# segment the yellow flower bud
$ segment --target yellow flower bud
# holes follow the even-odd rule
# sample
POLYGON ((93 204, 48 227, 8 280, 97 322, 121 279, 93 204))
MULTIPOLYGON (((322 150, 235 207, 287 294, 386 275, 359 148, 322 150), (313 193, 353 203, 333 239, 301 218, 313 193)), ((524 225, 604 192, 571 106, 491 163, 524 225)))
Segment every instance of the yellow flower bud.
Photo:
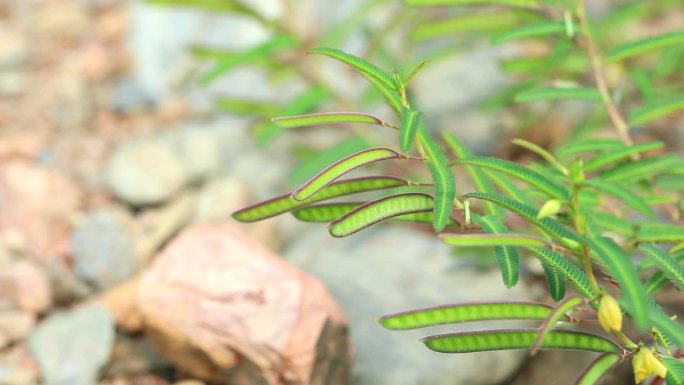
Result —
POLYGON ((667 373, 667 369, 654 355, 650 349, 646 348, 642 348, 633 356, 633 367, 635 379, 637 384, 644 380, 644 379, 653 375, 656 375, 664 379, 667 373))
POLYGON ((544 204, 539 211, 537 215, 537 219, 541 219, 547 217, 552 216, 558 213, 562 207, 562 201, 556 199, 552 199, 544 203, 544 204))
POLYGON ((609 332, 620 331, 622 326, 622 313, 619 305, 613 297, 609 295, 604 295, 601 300, 599 307, 598 316, 599 322, 604 329, 609 332))

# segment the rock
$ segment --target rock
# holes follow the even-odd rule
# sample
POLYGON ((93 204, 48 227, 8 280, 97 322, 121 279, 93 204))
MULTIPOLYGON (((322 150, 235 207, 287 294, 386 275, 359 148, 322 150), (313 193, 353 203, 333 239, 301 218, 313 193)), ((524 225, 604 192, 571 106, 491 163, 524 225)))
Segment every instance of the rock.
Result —
POLYGON ((116 377, 127 376, 137 373, 162 372, 172 368, 171 363, 158 354, 147 338, 140 337, 135 338, 119 337, 113 349, 111 357, 104 374, 107 377, 116 377))
MULTIPOLYGON (((329 286, 332 293, 350 319, 350 330, 356 353, 352 375, 357 385, 472 384, 489 384, 501 382, 517 368, 525 356, 525 352, 507 351, 457 355, 437 354, 425 348, 417 339, 438 332, 497 327, 496 323, 471 323, 429 330, 399 332, 384 330, 375 320, 382 315, 423 307, 458 302, 484 300, 529 300, 532 293, 521 283, 510 291, 502 284, 499 271, 479 271, 464 259, 451 257, 446 246, 433 236, 405 227, 386 225, 362 232, 343 240, 333 238, 321 227, 310 229, 292 242, 284 253, 288 260, 319 278, 329 286)), ((514 327, 510 322, 503 327, 514 327)))
POLYGON ((7 28, 0 28, 0 70, 17 69, 26 63, 29 57, 28 45, 24 36, 18 31, 7 28))
POLYGON ((34 328, 36 321, 35 315, 26 312, 15 310, 0 310, 0 350, 7 344, 20 340, 27 336, 34 328))
POLYGON ((52 303, 52 293, 49 278, 45 271, 33 264, 26 261, 17 261, 6 264, 0 268, 0 302, 10 303, 13 306, 31 313, 41 313, 48 309, 52 303))
POLYGON ((25 92, 28 86, 28 79, 26 73, 21 71, 13 71, 9 72, 4 72, 0 73, 0 96, 7 97, 13 97, 21 95, 25 92))
POLYGON ((72 235, 71 241, 75 273, 82 279, 100 289, 108 288, 124 281, 133 276, 137 265, 134 242, 130 230, 132 219, 125 211, 110 209, 103 209, 92 214, 80 225, 76 228, 72 235))
POLYGON ((133 79, 129 78, 125 78, 118 81, 114 87, 114 91, 112 99, 112 109, 117 112, 127 114, 138 112, 149 109, 154 104, 152 100, 140 84, 133 79))
POLYGON ((143 321, 141 312, 138 303, 138 295, 139 279, 136 278, 111 289, 98 298, 98 301, 108 308, 114 317, 118 328, 131 333, 141 332, 143 329, 143 321))
POLYGON ((223 162, 221 146, 212 132, 194 128, 189 128, 174 132, 152 136, 127 142, 117 148, 107 167, 107 179, 110 187, 119 199, 137 206, 160 203, 169 199, 184 186, 203 180, 221 168, 223 162))
POLYGON ((0 385, 35 385, 39 376, 38 368, 23 344, 17 344, 0 352, 0 385))
POLYGON ((52 39, 58 38, 69 39, 74 39, 81 36, 89 26, 89 18, 84 8, 72 2, 49 2, 39 7, 38 11, 32 16, 32 28, 34 32, 52 39))
POLYGON ((14 160, 0 163, 0 232, 16 231, 26 238, 27 244, 31 245, 31 252, 41 257, 60 257, 65 258, 69 253, 68 235, 71 229, 70 220, 77 214, 81 201, 81 193, 72 181, 56 170, 40 166, 21 160, 14 160))
POLYGON ((53 314, 40 324, 28 340, 29 350, 36 360, 42 372, 44 385, 90 385, 95 384, 100 370, 107 361, 110 355, 114 341, 114 324, 112 315, 101 305, 92 304, 65 312, 53 314))
POLYGON ((173 148, 170 144, 152 137, 135 140, 124 143, 116 149, 106 168, 106 177, 111 190, 119 199, 136 206, 160 203, 168 199, 180 189, 188 179, 184 169, 173 148))
POLYGON ((175 148, 179 160, 184 168, 189 179, 188 182, 197 182, 209 176, 219 170, 222 164, 221 148, 215 135, 210 131, 191 127, 182 130, 167 137, 175 148))
POLYGON ((231 218, 231 214, 235 211, 250 204, 252 199, 249 193, 248 189, 242 181, 230 175, 225 175, 212 180, 205 184, 199 193, 195 210, 193 214, 192 223, 213 223, 225 221, 231 218))
POLYGON ((346 384, 349 356, 344 317, 321 283, 297 270, 248 237, 233 224, 197 226, 187 229, 168 245, 142 277, 139 289, 139 308, 142 313, 148 336, 161 353, 183 370, 197 378, 225 383, 294 384, 346 384))

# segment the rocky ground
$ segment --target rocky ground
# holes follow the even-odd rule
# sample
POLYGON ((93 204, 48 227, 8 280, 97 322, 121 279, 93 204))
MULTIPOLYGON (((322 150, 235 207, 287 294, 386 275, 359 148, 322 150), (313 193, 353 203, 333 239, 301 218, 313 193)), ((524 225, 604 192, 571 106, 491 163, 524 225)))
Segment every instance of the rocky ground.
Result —
POLYGON ((241 119, 206 114, 210 91, 185 91, 173 81, 194 70, 181 43, 194 33, 174 29, 174 22, 195 17, 116 0, 0 0, 0 385, 180 384, 342 384, 349 379, 351 384, 490 384, 508 380, 530 368, 520 370, 526 356, 521 352, 455 356, 431 354, 416 341, 422 334, 383 331, 374 320, 382 314, 423 306, 473 299, 536 299, 543 293, 532 268, 525 283, 506 291, 496 270, 483 270, 469 259, 452 258, 444 247, 423 232, 390 225, 343 242, 329 237, 322 227, 305 226, 288 217, 240 227, 229 219, 235 209, 280 191, 292 161, 276 146, 268 153, 258 149, 241 119), (472 367, 486 367, 487 376, 472 367))

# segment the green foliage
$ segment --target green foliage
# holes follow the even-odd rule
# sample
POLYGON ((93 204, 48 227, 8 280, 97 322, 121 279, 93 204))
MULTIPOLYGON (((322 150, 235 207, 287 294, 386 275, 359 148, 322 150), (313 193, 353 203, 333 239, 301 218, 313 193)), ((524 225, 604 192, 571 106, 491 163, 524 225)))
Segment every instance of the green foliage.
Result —
MULTIPOLYGON (((635 2, 622 6, 611 4, 590 21, 582 1, 490 0, 404 0, 405 7, 382 27, 365 27, 372 38, 360 57, 335 48, 310 48, 320 40, 341 48, 352 31, 362 27, 362 17, 385 0, 376 0, 359 5, 339 25, 323 26, 319 36, 305 36, 289 23, 266 22, 258 12, 238 1, 151 0, 247 16, 263 24, 273 38, 239 52, 217 48, 194 47, 195 56, 213 65, 200 81, 208 84, 236 69, 249 65, 265 73, 270 81, 294 77, 306 84, 287 104, 225 95, 216 100, 221 110, 253 118, 256 141, 265 145, 282 133, 307 140, 296 127, 334 124, 354 127, 344 132, 351 137, 324 149, 319 145, 298 147, 301 165, 290 179, 303 185, 291 192, 237 211, 233 218, 243 222, 257 221, 287 212, 304 222, 327 223, 332 236, 344 237, 383 221, 430 224, 437 234, 449 226, 449 232, 435 236, 458 250, 463 246, 493 248, 505 287, 518 283, 520 259, 531 255, 542 262, 551 298, 559 302, 554 308, 536 303, 465 303, 408 311, 380 318, 381 326, 398 330, 471 321, 521 319, 542 322, 537 329, 491 330, 430 336, 422 340, 428 348, 440 352, 457 353, 509 349, 576 349, 603 352, 577 379, 577 384, 592 385, 621 360, 647 344, 646 331, 669 349, 684 348, 684 327, 666 314, 651 297, 670 281, 680 290, 684 290, 684 266, 677 250, 684 248, 684 201, 684 166, 681 158, 670 151, 679 144, 664 139, 684 110, 681 63, 684 58, 684 32, 676 31, 654 36, 625 37, 622 31, 643 30, 652 22, 677 5, 677 1, 635 2), (487 99, 473 102, 521 138, 512 141, 536 159, 525 163, 493 156, 477 156, 463 142, 460 121, 440 133, 416 102, 408 87, 429 62, 412 57, 416 52, 415 42, 421 42, 420 52, 436 61, 484 42, 519 44, 534 48, 515 50, 501 65, 513 80, 509 86, 487 99), (605 337, 555 328, 567 313, 583 305, 594 307, 615 282, 621 294, 620 307, 642 332, 633 341, 620 331, 612 331, 620 346, 605 337), (339 61, 370 82, 360 105, 366 107, 383 99, 394 115, 385 120, 365 112, 318 112, 327 109, 347 111, 355 101, 335 90, 341 74, 332 82, 309 65, 317 63, 306 52, 339 61), (343 175, 367 165, 391 159, 413 160, 392 163, 392 171, 430 185, 387 176, 340 180, 343 175), (340 203, 331 199, 375 190, 375 199, 340 203), (391 31, 402 31, 400 51, 382 43, 391 31), (396 65, 403 61, 414 64, 407 78, 396 65), (646 257, 636 270, 632 261, 636 254, 646 257), (369 130, 368 124, 397 131, 369 130), (579 295, 566 295, 566 284, 579 295), (457 189, 456 177, 466 179, 457 189), (443 6, 439 11, 421 7, 443 6)), ((667 383, 679 384, 684 373, 682 362, 670 357, 656 355, 669 368, 667 383)), ((497 154, 515 154, 508 142, 496 142, 497 154)))

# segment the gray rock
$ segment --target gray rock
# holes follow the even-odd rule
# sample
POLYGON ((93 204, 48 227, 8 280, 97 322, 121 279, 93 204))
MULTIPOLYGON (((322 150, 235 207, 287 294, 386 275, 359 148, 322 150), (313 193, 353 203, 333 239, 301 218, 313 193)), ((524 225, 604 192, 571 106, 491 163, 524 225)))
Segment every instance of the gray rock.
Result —
POLYGON ((117 148, 107 166, 106 173, 107 183, 114 194, 120 199, 130 204, 139 206, 144 205, 160 203, 166 200, 176 193, 186 182, 188 178, 183 167, 170 143, 153 137, 126 142, 117 148))
MULTIPOLYGON (((490 384, 499 382, 509 376, 521 362, 525 355, 523 351, 509 351, 456 355, 439 354, 426 349, 417 339, 431 334, 450 331, 497 327, 496 323, 479 324, 472 323, 443 328, 401 332, 388 331, 377 325, 376 318, 383 315, 416 308, 464 301, 487 300, 525 300, 533 296, 522 283, 510 290, 505 289, 498 271, 479 271, 465 259, 449 257, 446 247, 434 237, 399 225, 386 226, 365 231, 343 240, 331 238, 322 227, 312 228, 289 246, 284 254, 291 262, 323 280, 349 319, 351 332, 356 351, 356 359, 353 371, 353 383, 357 385, 476 384, 490 384)), ((504 327, 516 327, 515 323, 505 323, 504 327)))
POLYGON ((148 109, 153 105, 153 101, 142 86, 133 79, 129 78, 120 79, 115 85, 112 100, 112 109, 119 113, 132 113, 148 109))
POLYGON ((50 316, 41 324, 28 339, 29 350, 41 369, 44 385, 96 385, 98 374, 110 356, 114 340, 114 321, 112 315, 103 307, 99 305, 88 305, 67 312, 59 313, 50 316))
POLYGON ((136 267, 136 256, 133 241, 128 229, 127 217, 124 212, 108 209, 92 213, 72 234, 71 242, 74 262, 74 270, 77 276, 98 288, 103 289, 111 287, 126 280, 134 274, 136 267))

